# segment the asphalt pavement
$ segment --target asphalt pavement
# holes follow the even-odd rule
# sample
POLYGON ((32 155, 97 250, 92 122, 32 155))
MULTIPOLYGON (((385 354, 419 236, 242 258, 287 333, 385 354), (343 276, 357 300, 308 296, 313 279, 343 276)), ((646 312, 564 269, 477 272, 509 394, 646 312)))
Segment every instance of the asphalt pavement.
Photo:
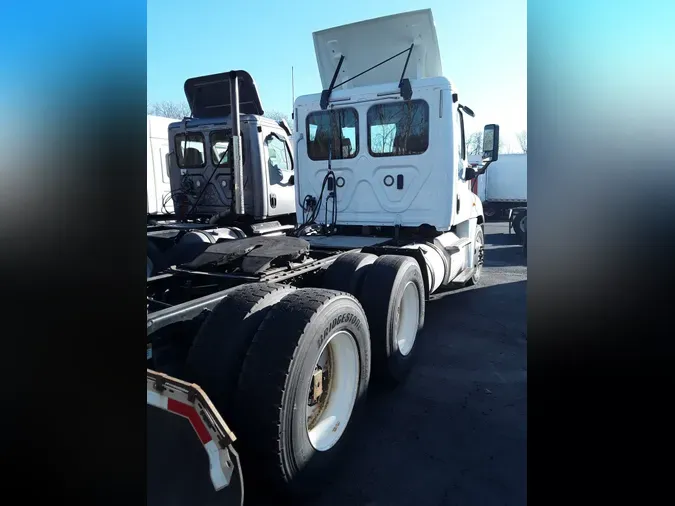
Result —
POLYGON ((508 506, 526 504, 526 430, 527 426, 526 297, 527 269, 521 247, 513 234, 508 235, 508 224, 487 223, 485 265, 481 281, 476 287, 445 291, 428 303, 425 328, 419 337, 418 361, 405 384, 392 392, 370 399, 364 423, 349 446, 344 465, 326 488, 327 492, 316 502, 316 506, 369 505, 508 506))
MULTIPOLYGON (((478 286, 445 291, 434 296, 428 304, 425 328, 417 338, 418 360, 407 381, 391 392, 378 392, 370 397, 365 414, 346 447, 341 465, 328 479, 324 493, 309 503, 315 506, 419 506, 526 505, 527 366, 526 357, 526 296, 527 274, 526 260, 514 234, 508 234, 507 223, 486 224, 486 249, 483 275, 478 286)), ((280 504, 276 498, 248 495, 246 505, 280 504)), ((202 466, 195 467, 196 487, 210 484, 202 466)), ((155 504, 186 504, 176 495, 158 494, 164 498, 155 504)), ((164 488, 157 480, 148 483, 148 506, 154 486, 164 488)), ((207 503, 218 504, 217 496, 211 496, 207 503)), ((188 504, 197 504, 194 494, 188 504)))

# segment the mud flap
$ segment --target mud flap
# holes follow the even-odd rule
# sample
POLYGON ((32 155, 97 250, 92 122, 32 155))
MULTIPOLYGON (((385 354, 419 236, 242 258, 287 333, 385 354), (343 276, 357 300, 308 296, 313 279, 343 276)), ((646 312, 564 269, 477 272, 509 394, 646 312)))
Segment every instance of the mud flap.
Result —
POLYGON ((199 386, 147 369, 147 467, 148 477, 147 500, 148 506, 172 503, 199 505, 214 503, 230 505, 243 505, 243 479, 239 457, 233 445, 235 438, 214 406, 199 386))

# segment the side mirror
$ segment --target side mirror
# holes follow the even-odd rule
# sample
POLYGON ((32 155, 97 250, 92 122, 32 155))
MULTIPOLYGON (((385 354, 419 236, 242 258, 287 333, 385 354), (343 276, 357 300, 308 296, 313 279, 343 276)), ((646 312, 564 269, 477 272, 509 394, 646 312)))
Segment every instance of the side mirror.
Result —
POLYGON ((475 117, 475 114, 473 110, 468 107, 461 104, 458 104, 458 108, 462 111, 469 116, 473 118, 475 117))
POLYGON ((285 119, 282 119, 278 121, 279 126, 284 130, 286 134, 290 137, 292 134, 290 127, 285 119))
POLYGON ((483 156, 482 154, 483 163, 493 162, 498 160, 499 148, 499 126, 495 124, 491 124, 484 127, 483 140, 483 156))
POLYGON ((294 176, 293 174, 291 175, 290 176, 287 184, 290 185, 294 185, 294 176))

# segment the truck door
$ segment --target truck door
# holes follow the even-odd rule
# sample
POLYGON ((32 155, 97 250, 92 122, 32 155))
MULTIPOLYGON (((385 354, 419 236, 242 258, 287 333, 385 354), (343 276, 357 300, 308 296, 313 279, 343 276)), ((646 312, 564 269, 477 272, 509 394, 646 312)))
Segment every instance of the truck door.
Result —
POLYGON ((473 186, 471 181, 465 181, 466 169, 469 166, 463 113, 459 110, 457 110, 454 117, 456 132, 458 162, 456 169, 457 189, 454 205, 455 216, 454 223, 460 223, 466 221, 475 214, 475 208, 473 205, 475 198, 473 187, 477 190, 477 186, 473 186))
POLYGON ((282 131, 270 130, 266 134, 263 140, 263 171, 266 175, 268 183, 268 203, 268 216, 290 215, 295 213, 295 192, 293 179, 294 171, 293 159, 286 134, 282 131))
POLYGON ((166 156, 169 152, 168 139, 159 139, 155 138, 151 139, 152 153, 152 159, 156 201, 156 208, 158 213, 169 213, 173 212, 173 203, 169 196, 171 190, 169 174, 169 169, 166 163, 166 156))
MULTIPOLYGON (((414 207, 422 204, 413 204, 423 189, 425 183, 428 179, 433 165, 429 148, 430 132, 430 108, 428 103, 421 99, 414 99, 407 102, 401 102, 374 104, 369 107, 366 114, 367 142, 366 149, 370 156, 377 164, 371 175, 364 171, 359 171, 359 177, 367 178, 374 193, 374 201, 378 203, 384 217, 396 213, 421 210, 414 207)), ((425 205, 429 202, 427 198, 425 205)))
MULTIPOLYGON (((339 214, 347 211, 353 200, 355 190, 358 185, 357 157, 360 150, 358 113, 352 106, 327 110, 318 110, 310 112, 298 127, 302 133, 296 147, 298 160, 302 155, 303 186, 298 188, 298 197, 302 203, 305 196, 319 197, 323 183, 328 172, 329 158, 331 167, 336 179, 337 210, 339 214)), ((316 222, 323 222, 325 218, 324 207, 322 207, 316 222)), ((312 214, 308 212, 306 216, 298 215, 298 221, 303 220, 312 214)), ((323 194, 324 201, 321 206, 325 206, 328 189, 323 194)), ((332 203, 328 206, 332 209, 332 203)))

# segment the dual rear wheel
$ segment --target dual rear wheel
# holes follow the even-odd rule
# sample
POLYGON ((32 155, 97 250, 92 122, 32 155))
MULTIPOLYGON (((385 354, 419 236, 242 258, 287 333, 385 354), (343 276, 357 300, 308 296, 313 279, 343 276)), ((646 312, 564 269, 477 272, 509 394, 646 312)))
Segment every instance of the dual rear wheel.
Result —
POLYGON ((347 253, 336 260, 326 271, 322 288, 295 288, 283 285, 264 283, 248 284, 232 289, 207 318, 195 338, 187 359, 186 372, 188 379, 202 386, 237 436, 244 469, 255 469, 257 475, 291 493, 310 493, 320 486, 345 442, 349 427, 360 414, 371 377, 371 363, 374 377, 382 384, 393 385, 406 378, 414 359, 416 336, 424 324, 425 304, 423 279, 418 263, 410 257, 386 255, 380 257, 359 253, 347 253))
POLYGON ((411 368, 416 356, 415 345, 417 334, 424 324, 425 310, 425 294, 423 278, 418 262, 410 257, 394 255, 377 256, 361 253, 351 253, 340 257, 328 268, 323 286, 333 289, 342 289, 330 281, 338 276, 332 276, 332 271, 345 271, 344 264, 359 264, 360 268, 352 275, 349 292, 361 302, 370 326, 373 357, 373 376, 380 384, 392 386, 404 380, 411 368))
POLYGON ((360 413, 370 380, 371 343, 367 317, 356 298, 346 293, 314 288, 296 289, 281 285, 255 283, 235 288, 207 318, 195 339, 187 361, 187 373, 191 380, 203 387, 238 438, 244 469, 252 469, 268 483, 276 484, 280 490, 299 494, 310 493, 320 485, 344 442, 346 429, 360 413))

